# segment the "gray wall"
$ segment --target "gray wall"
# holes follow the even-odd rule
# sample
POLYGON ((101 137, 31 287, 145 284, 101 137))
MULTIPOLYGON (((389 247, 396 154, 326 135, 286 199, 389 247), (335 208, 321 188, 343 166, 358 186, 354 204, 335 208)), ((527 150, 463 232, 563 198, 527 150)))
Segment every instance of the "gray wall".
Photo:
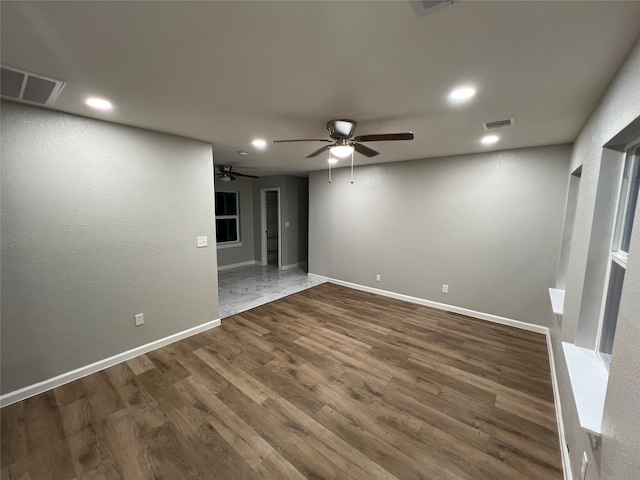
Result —
POLYGON ((354 171, 355 184, 349 183, 349 169, 335 169, 331 185, 325 172, 311 172, 309 190, 309 272, 377 288, 532 323, 547 325, 549 306, 547 287, 555 285, 555 273, 561 239, 570 151, 570 146, 544 147, 359 167, 354 171), (449 284, 449 294, 441 294, 442 284, 449 284), (374 281, 376 273, 381 273, 381 282, 374 281))
POLYGON ((282 227, 281 232, 282 236, 281 241, 282 253, 281 266, 285 266, 307 262, 308 204, 308 179, 299 177, 281 175, 264 177, 254 180, 254 229, 256 233, 254 239, 254 257, 259 263, 261 259, 261 227, 260 208, 261 188, 280 188, 281 216, 282 227), (288 228, 284 226, 287 221, 291 224, 288 228))
POLYGON ((2 359, 2 393, 7 393, 218 318, 218 308, 213 199, 213 162, 210 144, 3 101, 1 117, 2 137, 1 243, 2 309, 1 339, 2 359), (197 235, 208 235, 211 247, 196 248, 197 235), (134 327, 136 313, 145 313, 145 326, 134 327))
POLYGON ((237 177, 235 181, 229 182, 220 182, 216 176, 215 185, 215 190, 221 192, 238 192, 239 197, 240 217, 240 239, 242 245, 230 247, 224 247, 218 248, 218 267, 253 261, 254 259, 254 219, 253 180, 249 178, 237 177))
POLYGON ((602 447, 594 451, 585 432, 580 428, 561 346, 561 340, 572 342, 577 340, 585 346, 593 346, 595 342, 592 320, 599 315, 592 310, 598 307, 588 300, 595 295, 601 299, 602 290, 593 284, 593 265, 600 260, 593 242, 606 242, 606 233, 599 232, 601 211, 607 205, 596 205, 596 197, 606 198, 607 192, 597 187, 607 183, 606 168, 612 159, 610 151, 603 154, 603 146, 640 115, 640 42, 638 42, 613 80, 604 96, 577 138, 573 152, 570 171, 583 164, 582 176, 576 211, 566 285, 566 297, 562 327, 554 325, 552 335, 567 441, 569 445, 574 478, 579 478, 582 451, 588 452, 589 462, 587 479, 636 479, 640 470, 640 318, 640 209, 637 208, 617 327, 604 412, 602 447))

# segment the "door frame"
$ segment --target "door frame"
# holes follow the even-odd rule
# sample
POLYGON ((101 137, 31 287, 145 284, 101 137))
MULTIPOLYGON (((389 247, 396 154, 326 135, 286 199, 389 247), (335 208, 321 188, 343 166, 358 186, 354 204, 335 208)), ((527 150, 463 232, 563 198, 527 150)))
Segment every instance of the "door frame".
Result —
POLYGON ((261 188, 260 191, 261 219, 261 263, 264 267, 268 264, 267 245, 267 239, 266 235, 267 227, 267 221, 266 192, 277 192, 278 208, 277 206, 278 220, 278 262, 277 266, 280 270, 282 266, 282 241, 281 218, 281 202, 280 187, 272 187, 268 188, 261 188))

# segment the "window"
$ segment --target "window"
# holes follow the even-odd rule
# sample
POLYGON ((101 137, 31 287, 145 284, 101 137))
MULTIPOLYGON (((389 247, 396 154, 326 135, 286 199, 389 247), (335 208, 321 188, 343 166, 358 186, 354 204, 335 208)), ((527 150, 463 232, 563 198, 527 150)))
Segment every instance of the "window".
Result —
POLYGON ((627 150, 620 189, 620 193, 615 223, 615 227, 608 270, 608 284, 605 294, 604 308, 598 344, 598 351, 607 369, 609 368, 613 346, 619 308, 627 263, 630 242, 640 183, 640 143, 636 143, 627 150))
POLYGON ((216 232, 216 240, 217 244, 239 242, 239 220, 238 197, 238 192, 215 192, 215 198, 216 232))

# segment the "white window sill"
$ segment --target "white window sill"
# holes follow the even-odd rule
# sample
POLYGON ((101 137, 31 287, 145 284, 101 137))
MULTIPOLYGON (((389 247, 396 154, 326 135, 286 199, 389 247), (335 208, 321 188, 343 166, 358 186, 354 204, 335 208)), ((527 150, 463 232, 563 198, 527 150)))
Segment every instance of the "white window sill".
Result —
POLYGON ((216 244, 216 248, 219 249, 231 248, 236 247, 241 247, 243 244, 243 242, 226 242, 228 243, 216 244))
POLYGON ((579 347, 563 341, 563 348, 566 361, 568 367, 571 384, 581 427, 588 432, 597 436, 601 436, 602 419, 607 386, 608 374, 596 352, 579 347))
POLYGON ((565 296, 565 290, 558 289, 552 288, 548 288, 549 292, 550 299, 552 307, 553 313, 557 315, 563 315, 565 296))
POLYGON ((628 260, 628 254, 624 252, 620 251, 616 251, 611 253, 612 260, 622 267, 626 269, 628 260))

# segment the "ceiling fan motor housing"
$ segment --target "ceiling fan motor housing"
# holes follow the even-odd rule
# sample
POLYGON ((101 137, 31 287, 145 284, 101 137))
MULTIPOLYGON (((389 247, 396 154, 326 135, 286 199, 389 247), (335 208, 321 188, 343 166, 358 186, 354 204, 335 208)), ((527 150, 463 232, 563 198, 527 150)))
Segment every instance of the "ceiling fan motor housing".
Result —
POLYGON ((348 139, 352 137, 355 131, 357 124, 358 123, 352 120, 345 119, 343 120, 330 120, 327 124, 327 129, 331 138, 338 139, 348 139))

